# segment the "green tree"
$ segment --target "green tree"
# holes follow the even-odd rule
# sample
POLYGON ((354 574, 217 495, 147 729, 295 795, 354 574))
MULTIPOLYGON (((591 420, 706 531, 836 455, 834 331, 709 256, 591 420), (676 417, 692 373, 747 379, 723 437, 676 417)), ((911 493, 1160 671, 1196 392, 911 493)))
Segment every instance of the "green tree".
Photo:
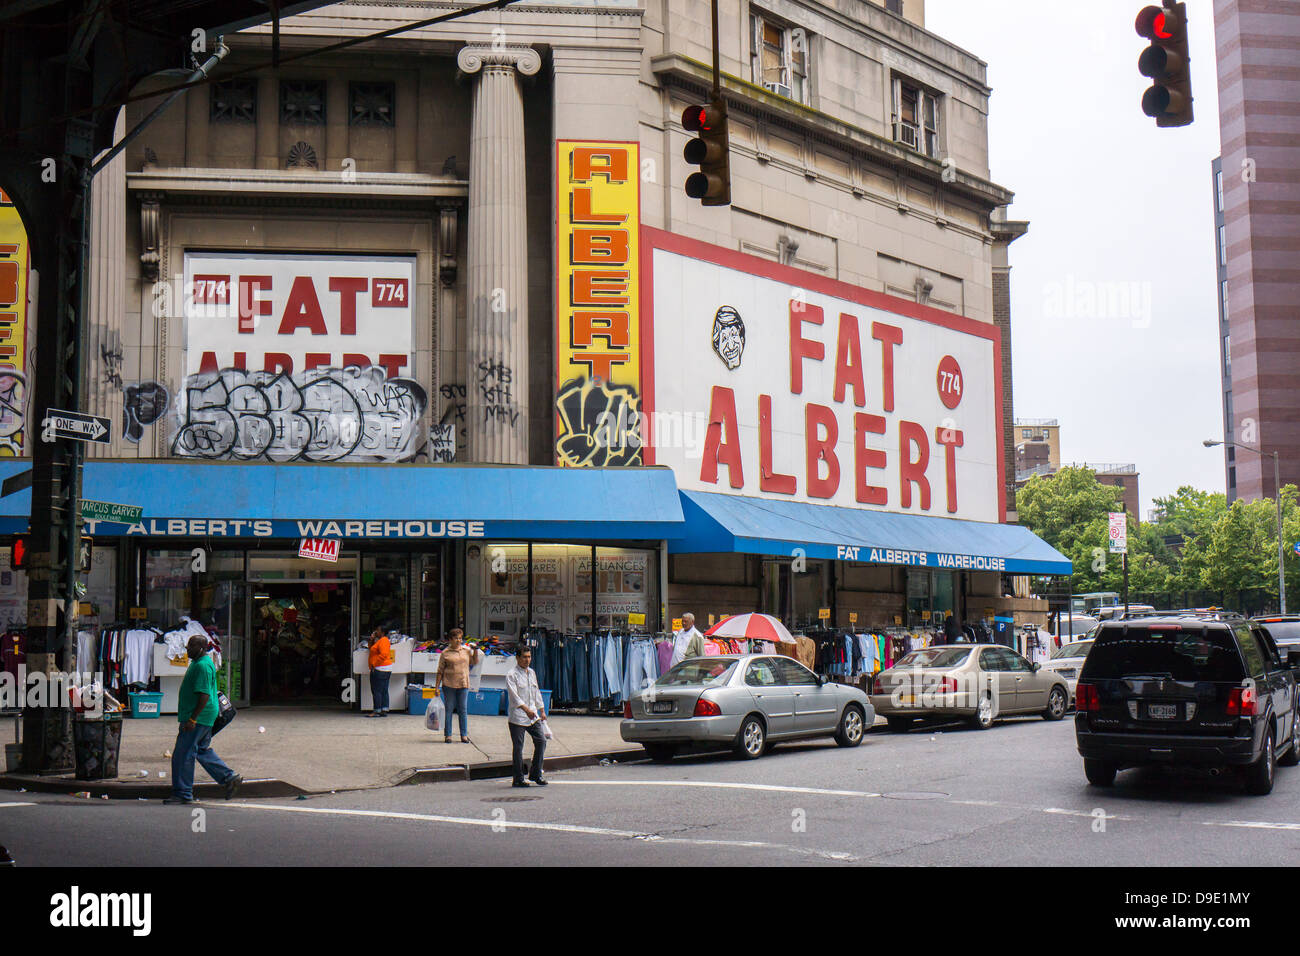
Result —
POLYGON ((1018 492, 1016 501, 1020 522, 1071 560, 1073 568, 1073 585, 1076 592, 1116 589, 1102 586, 1104 582, 1111 579, 1120 564, 1108 551, 1108 513, 1121 509, 1122 489, 1097 482, 1095 473, 1085 468, 1067 467, 1051 475, 1034 477, 1018 492))

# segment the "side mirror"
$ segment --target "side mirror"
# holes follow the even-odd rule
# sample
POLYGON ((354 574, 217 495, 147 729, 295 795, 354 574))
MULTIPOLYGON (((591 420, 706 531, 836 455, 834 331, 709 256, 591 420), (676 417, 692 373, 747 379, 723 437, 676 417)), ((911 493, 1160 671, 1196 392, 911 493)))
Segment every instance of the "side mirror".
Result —
POLYGON ((1042 666, 1040 663, 1034 662, 1031 665, 1033 672, 1036 673, 1040 671, 1042 666))

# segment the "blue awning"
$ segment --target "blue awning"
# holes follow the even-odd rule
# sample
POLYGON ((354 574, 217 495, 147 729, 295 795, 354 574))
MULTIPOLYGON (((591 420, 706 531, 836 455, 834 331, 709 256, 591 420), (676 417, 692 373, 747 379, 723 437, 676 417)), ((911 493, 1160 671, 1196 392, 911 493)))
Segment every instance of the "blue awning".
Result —
POLYGON ((669 553, 744 553, 791 557, 798 547, 806 557, 965 570, 993 570, 1024 574, 1070 575, 1071 561, 1022 526, 848 508, 686 490, 681 493, 687 533, 670 543, 669 553))
MULTIPOLYGON (((561 541, 659 540, 682 533, 682 510, 673 473, 667 467, 580 469, 520 466, 321 463, 180 462, 170 461, 90 461, 85 465, 82 498, 143 508, 143 519, 134 525, 99 520, 88 527, 89 534, 185 537, 299 538, 304 537, 377 538, 473 538, 561 541)), ((30 509, 29 489, 0 499, 0 534, 26 531, 30 509)), ((31 461, 0 462, 0 480, 28 469, 31 461)))

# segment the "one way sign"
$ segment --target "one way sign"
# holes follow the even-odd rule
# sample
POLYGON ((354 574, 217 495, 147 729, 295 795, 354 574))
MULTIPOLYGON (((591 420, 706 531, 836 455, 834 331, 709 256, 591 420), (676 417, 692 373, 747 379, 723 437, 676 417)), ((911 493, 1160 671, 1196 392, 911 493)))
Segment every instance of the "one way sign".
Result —
POLYGON ((47 416, 42 422, 42 440, 49 442, 58 438, 62 438, 106 444, 111 443, 111 423, 110 419, 74 412, 54 409, 50 409, 47 416))

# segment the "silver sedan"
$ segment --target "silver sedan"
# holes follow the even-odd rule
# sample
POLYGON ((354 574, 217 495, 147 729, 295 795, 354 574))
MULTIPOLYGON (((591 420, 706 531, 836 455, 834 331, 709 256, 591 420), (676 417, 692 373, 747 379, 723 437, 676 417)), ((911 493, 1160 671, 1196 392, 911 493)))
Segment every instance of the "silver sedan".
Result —
POLYGON ((1043 670, 1058 674, 1065 679, 1068 687, 1071 704, 1073 704, 1078 675, 1094 642, 1089 639, 1065 644, 1054 652, 1049 661, 1043 665, 1043 670))
POLYGON ((872 704, 861 690, 824 679, 791 658, 774 655, 726 655, 687 659, 670 670, 626 704, 619 732, 625 741, 641 743, 652 760, 669 761, 679 750, 731 748, 740 758, 757 759, 774 742, 832 735, 840 746, 856 747, 875 719, 872 704))
POLYGON ((906 730, 916 717, 955 716, 967 718, 974 727, 987 730, 998 716, 1038 714, 1049 720, 1060 720, 1067 710, 1069 691, 1064 678, 1031 662, 1009 648, 999 645, 945 645, 914 651, 878 675, 871 700, 877 711, 885 716, 892 732, 906 730))

